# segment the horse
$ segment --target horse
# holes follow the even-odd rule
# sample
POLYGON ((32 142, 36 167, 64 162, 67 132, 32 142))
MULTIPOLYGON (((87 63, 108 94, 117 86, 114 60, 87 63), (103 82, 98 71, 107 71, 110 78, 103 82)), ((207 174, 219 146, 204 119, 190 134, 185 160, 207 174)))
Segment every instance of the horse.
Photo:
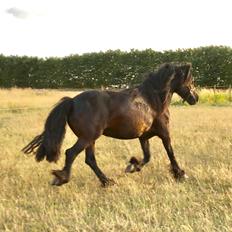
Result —
POLYGON ((138 138, 143 152, 143 158, 139 159, 131 157, 128 165, 125 170, 128 173, 139 171, 149 162, 151 157, 149 145, 149 139, 157 135, 161 140, 169 158, 171 166, 171 172, 176 180, 180 180, 186 177, 185 171, 181 169, 175 157, 170 138, 169 121, 170 116, 168 108, 173 94, 176 93, 185 101, 192 106, 197 103, 199 97, 195 90, 191 73, 192 67, 191 63, 183 63, 179 64, 169 63, 165 63, 152 72, 146 75, 145 80, 139 85, 135 87, 118 91, 98 90, 91 90, 83 92, 72 98, 68 97, 63 97, 51 111, 46 120, 43 132, 37 136, 26 146, 21 150, 26 154, 35 153, 35 159, 39 162, 46 158, 47 162, 57 162, 60 156, 60 150, 65 133, 66 123, 77 137, 77 142, 70 148, 65 151, 65 163, 62 170, 53 170, 54 179, 52 184, 58 186, 68 183, 70 179, 72 164, 79 153, 85 150, 85 162, 94 172, 104 187, 114 184, 115 182, 107 177, 99 167, 95 158, 95 141, 102 135, 118 139, 134 139, 138 138))

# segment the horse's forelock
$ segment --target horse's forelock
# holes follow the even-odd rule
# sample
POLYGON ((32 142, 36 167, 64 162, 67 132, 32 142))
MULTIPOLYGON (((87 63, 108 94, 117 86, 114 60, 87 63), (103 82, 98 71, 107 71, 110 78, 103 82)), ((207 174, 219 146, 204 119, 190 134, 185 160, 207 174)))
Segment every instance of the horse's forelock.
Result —
POLYGON ((176 65, 175 72, 176 70, 176 78, 180 80, 180 83, 185 84, 186 84, 192 81, 191 68, 191 63, 185 63, 187 64, 176 65))
POLYGON ((183 65, 184 76, 184 80, 187 82, 191 81, 192 80, 191 69, 192 66, 191 63, 186 63, 188 64, 183 65))

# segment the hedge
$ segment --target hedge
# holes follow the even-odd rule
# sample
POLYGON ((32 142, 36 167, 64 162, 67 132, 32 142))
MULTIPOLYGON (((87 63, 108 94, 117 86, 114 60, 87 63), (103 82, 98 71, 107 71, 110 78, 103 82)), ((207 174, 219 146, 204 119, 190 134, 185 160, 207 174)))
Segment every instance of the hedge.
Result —
POLYGON ((43 88, 95 88, 113 86, 122 87, 126 85, 133 86, 142 81, 145 73, 152 71, 159 65, 166 62, 191 62, 193 66, 193 72, 197 85, 202 86, 228 86, 232 84, 232 48, 221 46, 212 46, 208 47, 202 47, 198 48, 172 51, 158 52, 150 49, 142 51, 136 50, 132 50, 129 52, 124 52, 119 50, 95 53, 91 53, 80 55, 72 55, 67 57, 59 58, 53 57, 44 59, 36 57, 30 57, 8 56, 0 55, 0 87, 20 87, 43 88))

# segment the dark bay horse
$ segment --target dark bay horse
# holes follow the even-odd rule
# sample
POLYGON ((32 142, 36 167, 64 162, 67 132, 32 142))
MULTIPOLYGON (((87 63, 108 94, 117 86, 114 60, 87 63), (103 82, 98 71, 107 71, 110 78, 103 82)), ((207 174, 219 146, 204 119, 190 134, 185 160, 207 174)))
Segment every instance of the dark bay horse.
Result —
POLYGON ((52 173, 55 177, 53 184, 58 186, 67 183, 70 178, 72 164, 79 153, 84 150, 86 156, 85 161, 92 169, 104 187, 113 183, 101 170, 98 166, 95 157, 95 141, 102 135, 120 139, 139 139, 143 153, 143 159, 139 160, 134 157, 130 158, 130 163, 126 169, 127 172, 140 171, 143 166, 150 161, 149 139, 154 136, 158 136, 162 141, 171 163, 171 168, 174 178, 179 179, 185 177, 185 173, 179 166, 175 158, 171 143, 169 129, 169 112, 168 107, 170 103, 173 93, 177 93, 182 99, 192 105, 196 104, 198 100, 198 96, 193 87, 193 79, 191 73, 191 64, 176 64, 168 63, 161 66, 156 71, 149 74, 143 83, 134 88, 123 90, 119 92, 93 90, 84 92, 72 98, 66 97, 60 100, 50 113, 45 124, 44 131, 33 139, 27 146, 23 148, 23 152, 27 154, 32 152, 36 149, 35 154, 36 160, 41 162, 45 157, 48 162, 56 162, 59 158, 61 145, 64 137, 66 122, 69 125, 73 132, 78 138, 77 142, 70 148, 66 150, 65 164, 62 170, 54 170, 52 173))

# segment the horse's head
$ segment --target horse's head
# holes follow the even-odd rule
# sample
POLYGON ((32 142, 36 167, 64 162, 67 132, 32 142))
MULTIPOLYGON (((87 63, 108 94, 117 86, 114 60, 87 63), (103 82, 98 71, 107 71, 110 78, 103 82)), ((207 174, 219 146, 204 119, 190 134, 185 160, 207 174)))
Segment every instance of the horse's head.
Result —
POLYGON ((188 102, 191 105, 193 105, 197 103, 199 98, 197 93, 196 93, 193 81, 193 78, 191 74, 191 64, 183 64, 185 65, 181 65, 175 66, 175 75, 172 82, 172 88, 173 92, 176 92, 183 100, 184 101, 188 102))

